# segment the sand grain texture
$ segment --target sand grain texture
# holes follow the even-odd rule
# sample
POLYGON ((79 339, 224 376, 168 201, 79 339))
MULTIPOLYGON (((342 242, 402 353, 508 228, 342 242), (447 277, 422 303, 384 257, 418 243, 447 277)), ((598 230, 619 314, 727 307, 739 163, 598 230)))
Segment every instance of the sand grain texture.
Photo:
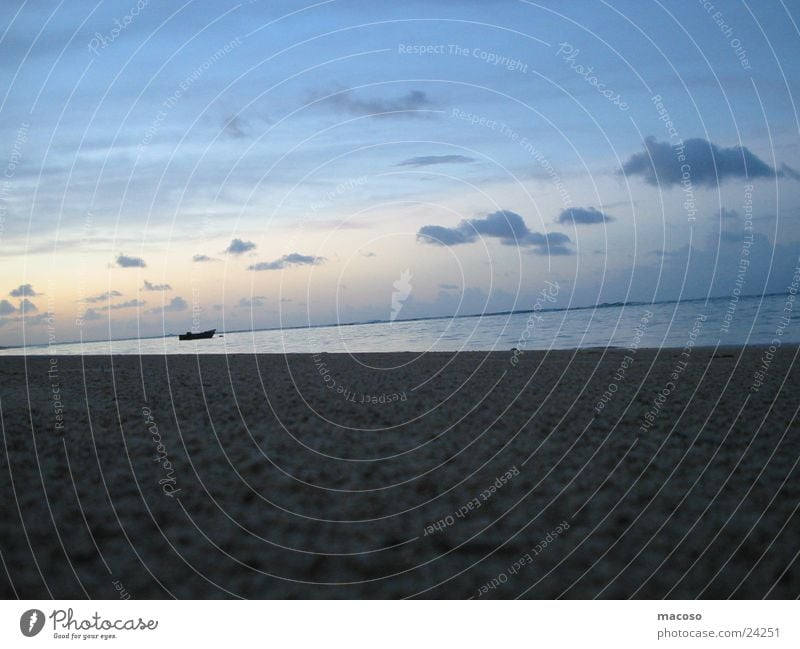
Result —
POLYGON ((646 434, 639 427, 680 359, 680 351, 639 351, 621 381, 613 379, 626 351, 526 352, 514 368, 508 353, 215 356, 57 357, 53 381, 51 358, 3 358, 0 379, 3 442, 1 546, 4 569, 0 582, 4 597, 117 598, 115 579, 135 598, 300 597, 662 598, 800 596, 800 519, 797 348, 779 349, 758 392, 750 389, 764 349, 696 349, 646 434), (152 435, 155 422, 178 494, 167 496, 158 482, 168 475, 152 435), (570 525, 517 570, 512 568, 564 520, 570 525), (64 430, 58 429, 52 394, 55 383, 64 403, 64 430), (618 389, 599 415, 593 407, 612 381, 618 389), (450 516, 440 530, 425 534, 426 527, 450 516), (497 477, 518 472, 491 492, 497 477), (461 518, 454 513, 477 501, 461 518))

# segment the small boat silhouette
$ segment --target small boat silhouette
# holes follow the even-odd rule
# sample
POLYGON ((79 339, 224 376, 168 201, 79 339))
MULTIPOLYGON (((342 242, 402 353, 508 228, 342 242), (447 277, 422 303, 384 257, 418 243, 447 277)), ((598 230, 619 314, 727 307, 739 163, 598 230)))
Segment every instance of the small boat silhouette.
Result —
POLYGON ((178 336, 180 341, 191 340, 204 339, 208 339, 213 337, 217 329, 212 329, 206 331, 195 333, 188 331, 184 334, 181 334, 178 336))

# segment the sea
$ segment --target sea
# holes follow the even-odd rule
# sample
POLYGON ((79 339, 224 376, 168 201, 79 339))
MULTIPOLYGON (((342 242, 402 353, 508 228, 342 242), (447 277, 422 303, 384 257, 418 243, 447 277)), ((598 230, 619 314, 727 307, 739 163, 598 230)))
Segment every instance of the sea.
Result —
POLYGON ((212 340, 178 341, 177 334, 151 338, 35 345, 0 350, 0 355, 100 355, 181 354, 332 353, 456 351, 511 351, 589 348, 682 348, 688 345, 709 346, 775 345, 800 344, 800 303, 793 294, 772 294, 760 296, 723 297, 651 303, 631 302, 572 308, 535 308, 530 311, 450 317, 293 328, 219 332, 212 340))

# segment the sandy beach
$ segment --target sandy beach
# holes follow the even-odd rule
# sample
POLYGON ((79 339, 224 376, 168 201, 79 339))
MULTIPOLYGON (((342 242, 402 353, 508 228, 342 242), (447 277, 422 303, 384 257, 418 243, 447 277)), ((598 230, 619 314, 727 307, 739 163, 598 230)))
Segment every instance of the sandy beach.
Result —
POLYGON ((4 358, 0 375, 2 430, 0 545, 4 569, 0 581, 3 597, 56 598, 518 598, 794 598, 800 595, 800 496, 799 349, 785 346, 772 353, 762 347, 651 351, 599 350, 511 353, 364 354, 4 358))

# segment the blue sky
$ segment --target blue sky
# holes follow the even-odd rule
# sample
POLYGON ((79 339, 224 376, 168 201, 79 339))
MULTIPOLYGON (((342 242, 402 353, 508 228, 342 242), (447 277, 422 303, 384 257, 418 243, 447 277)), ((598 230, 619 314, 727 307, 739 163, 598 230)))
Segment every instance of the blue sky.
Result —
POLYGON ((784 290, 798 261, 799 164, 796 101, 800 40, 796 2, 545 2, 454 0, 431 2, 162 2, 73 2, 5 2, 0 9, 0 53, 3 183, 0 187, 0 265, 6 285, 0 300, 0 344, 147 335, 207 326, 238 328, 390 318, 393 285, 407 269, 412 276, 402 318, 530 307, 547 280, 559 280, 565 305, 730 294, 746 247, 745 293, 784 290), (687 185, 680 185, 683 165, 688 164, 687 185))

